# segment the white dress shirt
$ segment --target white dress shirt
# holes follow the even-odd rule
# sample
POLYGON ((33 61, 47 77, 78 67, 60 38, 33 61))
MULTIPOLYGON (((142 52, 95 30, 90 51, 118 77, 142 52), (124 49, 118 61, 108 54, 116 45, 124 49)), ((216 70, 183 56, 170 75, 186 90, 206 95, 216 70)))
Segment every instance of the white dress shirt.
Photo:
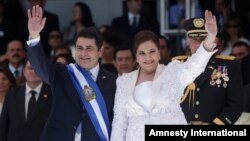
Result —
POLYGON ((136 22, 137 26, 138 26, 140 18, 140 15, 139 14, 135 15, 130 12, 128 12, 129 23, 131 27, 132 26, 134 17, 136 17, 136 22))
POLYGON ((18 77, 22 75, 23 65, 21 65, 17 68, 16 68, 12 65, 10 64, 8 65, 10 70, 15 78, 16 76, 15 71, 18 70, 19 74, 18 73, 18 77))
POLYGON ((42 85, 44 83, 39 84, 35 89, 31 89, 26 82, 25 88, 26 86, 25 91, 25 117, 27 118, 28 111, 28 107, 29 101, 32 95, 30 92, 32 90, 37 92, 36 96, 35 94, 36 102, 38 99, 41 91, 42 85))

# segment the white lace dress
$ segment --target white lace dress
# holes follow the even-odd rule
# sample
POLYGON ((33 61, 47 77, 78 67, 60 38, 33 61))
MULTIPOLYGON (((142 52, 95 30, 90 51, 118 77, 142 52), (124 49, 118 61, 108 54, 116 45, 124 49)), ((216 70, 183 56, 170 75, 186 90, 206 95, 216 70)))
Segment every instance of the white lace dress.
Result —
POLYGON ((208 52, 203 48, 203 44, 197 51, 197 52, 184 63, 177 61, 173 61, 166 66, 158 65, 154 79, 151 84, 152 92, 150 96, 150 106, 143 106, 143 103, 138 102, 138 94, 135 95, 136 89, 137 89, 135 85, 137 80, 138 74, 138 70, 123 75, 117 79, 117 89, 115 98, 114 113, 114 117, 112 125, 111 141, 144 141, 144 129, 146 124, 187 124, 186 120, 180 106, 180 99, 186 86, 194 80, 198 76, 203 72, 205 68, 207 63, 214 52, 208 52))

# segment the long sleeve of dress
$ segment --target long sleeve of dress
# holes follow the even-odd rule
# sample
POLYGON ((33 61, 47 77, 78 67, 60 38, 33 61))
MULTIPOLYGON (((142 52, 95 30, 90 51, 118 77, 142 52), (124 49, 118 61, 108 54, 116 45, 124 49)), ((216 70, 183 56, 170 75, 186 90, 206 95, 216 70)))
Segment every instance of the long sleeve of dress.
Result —
POLYGON ((111 141, 125 141, 126 139, 126 132, 128 124, 128 119, 125 107, 126 105, 127 97, 125 93, 122 91, 126 90, 123 88, 123 77, 119 77, 117 80, 117 87, 115 99, 114 113, 114 117, 112 125, 111 141))
MULTIPOLYGON (((168 73, 175 74, 176 78, 175 80, 174 80, 177 85, 178 83, 178 87, 184 88, 189 84, 204 71, 207 65, 207 64, 211 57, 217 50, 215 50, 211 52, 206 51, 203 45, 203 41, 196 52, 196 53, 191 56, 187 61, 183 63, 178 61, 177 60, 170 63, 167 67, 168 73), (174 68, 176 69, 171 69, 174 68)), ((182 96, 182 91, 181 94, 182 96)))

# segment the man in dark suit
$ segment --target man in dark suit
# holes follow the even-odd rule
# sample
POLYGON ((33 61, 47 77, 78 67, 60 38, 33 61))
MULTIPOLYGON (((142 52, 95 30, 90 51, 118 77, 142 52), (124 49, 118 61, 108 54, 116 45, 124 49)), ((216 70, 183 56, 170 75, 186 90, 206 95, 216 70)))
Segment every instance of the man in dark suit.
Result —
POLYGON ((121 38, 126 41, 132 41, 133 38, 136 33, 142 30, 150 30, 156 34, 159 34, 159 29, 160 31, 159 24, 156 20, 156 19, 151 18, 141 13, 142 1, 140 0, 126 0, 126 5, 128 9, 128 13, 127 13, 120 17, 116 18, 112 21, 112 26, 120 35, 121 33, 121 38))
POLYGON ((0 120, 0 141, 39 141, 42 131, 49 115, 52 103, 52 97, 50 88, 47 84, 43 83, 41 79, 37 76, 29 62, 27 62, 24 68, 24 75, 27 81, 25 85, 18 86, 10 91, 6 97, 4 102, 2 114, 0 120))
POLYGON ((99 140, 103 141, 107 141, 110 135, 110 126, 113 116, 113 112, 114 96, 116 88, 116 77, 100 67, 98 60, 101 54, 102 38, 98 30, 92 27, 90 28, 86 28, 77 35, 76 40, 76 49, 75 58, 76 64, 71 64, 67 66, 61 65, 54 65, 48 60, 46 58, 42 50, 42 47, 39 41, 39 35, 45 24, 45 18, 43 18, 41 7, 37 6, 32 8, 32 12, 28 11, 29 20, 28 25, 29 33, 30 33, 27 50, 29 59, 35 70, 41 78, 51 86, 53 91, 53 97, 54 101, 51 115, 44 129, 41 139, 41 141, 52 141, 56 140, 65 141, 95 141, 99 140))
MULTIPOLYGON (((241 114, 243 109, 243 88, 239 62, 235 60, 235 58, 231 56, 215 55, 210 59, 203 73, 195 79, 193 83, 188 86, 185 91, 181 101, 181 106, 187 120, 190 124, 197 124, 201 125, 208 124, 215 124, 219 125, 230 124, 234 124, 241 114)), ((184 27, 187 31, 188 37, 188 44, 190 48, 192 54, 196 52, 197 49, 200 45, 207 35, 207 33, 204 29, 204 18, 193 18, 188 20, 184 23, 184 27)), ((185 57, 181 59, 185 61, 185 57)))

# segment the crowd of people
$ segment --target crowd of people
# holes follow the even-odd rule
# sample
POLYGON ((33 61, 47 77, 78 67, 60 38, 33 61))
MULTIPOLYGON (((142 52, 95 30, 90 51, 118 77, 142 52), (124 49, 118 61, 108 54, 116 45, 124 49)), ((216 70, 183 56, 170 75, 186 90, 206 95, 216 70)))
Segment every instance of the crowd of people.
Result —
MULTIPOLYGON (((250 80, 249 69, 250 43, 247 37, 247 33, 242 31, 244 27, 239 16, 228 13, 220 8, 227 5, 224 0, 215 0, 216 8, 216 14, 208 10, 199 12, 204 16, 192 18, 187 20, 180 18, 174 23, 186 30, 185 46, 183 54, 173 54, 172 49, 171 38, 159 34, 159 25, 156 19, 144 14, 141 9, 143 5, 141 0, 125 0, 128 12, 112 21, 111 25, 104 25, 97 29, 92 18, 91 9, 83 2, 77 2, 73 8, 73 16, 70 25, 65 30, 60 31, 57 15, 44 10, 46 0, 29 0, 31 8, 27 10, 27 15, 22 18, 17 19, 20 23, 21 29, 11 29, 6 25, 11 19, 6 17, 5 1, 0 1, 0 40, 1 44, 0 69, 0 141, 16 141, 20 140, 31 141, 52 141, 56 140, 69 141, 81 141, 85 140, 92 141, 123 141, 127 140, 132 141, 144 140, 144 124, 219 125, 235 124, 243 112, 250 113, 250 80), (14 32, 19 33, 15 37, 10 34, 14 32)), ((183 0, 179 0, 177 4, 183 4, 183 0)))

